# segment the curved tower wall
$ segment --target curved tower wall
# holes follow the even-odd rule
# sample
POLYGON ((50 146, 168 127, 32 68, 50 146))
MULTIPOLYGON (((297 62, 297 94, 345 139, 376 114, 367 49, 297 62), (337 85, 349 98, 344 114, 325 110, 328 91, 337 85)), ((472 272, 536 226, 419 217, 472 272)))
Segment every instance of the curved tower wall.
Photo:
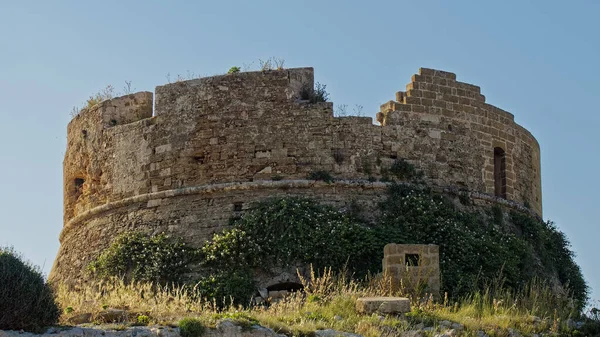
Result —
POLYGON ((526 203, 541 216, 541 196, 539 146, 529 132, 515 123, 512 115, 486 103, 478 87, 456 81, 455 74, 422 68, 403 92, 398 92, 395 100, 382 105, 376 126, 369 117, 333 117, 333 103, 312 103, 302 99, 303 88, 314 86, 313 68, 233 74, 175 83, 157 87, 154 103, 151 92, 143 92, 106 101, 84 111, 68 125, 68 143, 64 161, 64 228, 60 236, 61 246, 50 276, 53 280, 67 280, 77 278, 86 264, 123 231, 140 230, 152 233, 165 232, 182 237, 192 244, 199 245, 226 226, 230 217, 238 215, 252 203, 272 196, 305 195, 342 207, 355 200, 373 208, 382 197, 386 184, 366 182, 369 177, 381 177, 396 159, 406 159, 424 172, 424 179, 433 186, 465 189, 493 203, 496 185, 494 148, 503 148, 503 188, 506 199, 517 204, 526 203), (328 171, 339 180, 332 184, 306 180, 307 173, 318 170, 328 171))

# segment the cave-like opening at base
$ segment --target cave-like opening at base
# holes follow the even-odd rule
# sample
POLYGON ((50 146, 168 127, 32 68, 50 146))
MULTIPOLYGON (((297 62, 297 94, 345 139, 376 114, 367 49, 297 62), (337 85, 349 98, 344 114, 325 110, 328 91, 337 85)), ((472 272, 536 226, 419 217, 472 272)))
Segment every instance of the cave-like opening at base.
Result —
POLYGON ((274 291, 286 291, 291 292, 302 291, 304 288, 302 284, 294 282, 281 282, 283 283, 279 283, 269 286, 266 288, 269 292, 274 291))

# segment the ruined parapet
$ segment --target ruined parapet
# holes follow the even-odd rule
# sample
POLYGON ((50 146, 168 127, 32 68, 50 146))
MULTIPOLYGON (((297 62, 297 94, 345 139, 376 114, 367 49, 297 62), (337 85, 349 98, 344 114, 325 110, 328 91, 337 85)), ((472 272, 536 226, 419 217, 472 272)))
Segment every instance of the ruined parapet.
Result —
POLYGON ((392 284, 396 287, 401 285, 409 289, 418 289, 423 284, 427 286, 427 292, 439 297, 440 286, 439 246, 430 244, 397 244, 391 243, 384 246, 383 273, 392 278, 392 284))
POLYGON ((423 154, 435 157, 425 161, 424 166, 429 166, 429 170, 437 172, 435 185, 442 185, 449 180, 454 180, 449 184, 494 195, 502 199, 513 200, 529 206, 538 214, 542 215, 542 200, 539 144, 529 132, 515 122, 512 114, 487 103, 478 86, 457 81, 455 74, 432 69, 421 68, 406 87, 406 92, 396 92, 396 100, 382 104, 376 120, 382 125, 398 131, 428 138, 428 142, 413 141, 416 148, 406 147, 402 157, 416 157, 423 154), (460 167, 470 173, 460 177, 452 177, 458 170, 448 170, 449 167, 460 167), (423 151, 423 146, 431 148, 423 151))
MULTIPOLYGON (((106 134, 107 129, 132 123, 152 117, 153 94, 149 92, 140 92, 103 101, 91 107, 85 108, 70 122, 67 128, 67 149, 63 164, 64 198, 64 217, 65 221, 95 205, 105 203, 104 190, 109 182, 105 181, 103 164, 99 156, 106 146, 107 139, 106 134)), ((126 158, 114 158, 115 162, 126 158)))

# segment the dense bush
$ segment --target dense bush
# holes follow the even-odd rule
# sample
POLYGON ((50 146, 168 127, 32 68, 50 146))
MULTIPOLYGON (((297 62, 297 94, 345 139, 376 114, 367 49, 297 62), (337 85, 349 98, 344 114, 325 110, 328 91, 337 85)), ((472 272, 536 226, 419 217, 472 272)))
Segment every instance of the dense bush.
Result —
POLYGON ((423 177, 423 173, 421 171, 417 171, 414 165, 403 159, 395 160, 391 167, 390 166, 389 172, 396 177, 401 180, 410 180, 423 177))
POLYGON ((199 337, 203 335, 205 331, 205 327, 199 319, 193 318, 185 318, 179 321, 178 326, 180 330, 180 335, 183 337, 199 337))
POLYGON ((380 205, 381 216, 372 225, 352 215, 304 198, 283 198, 264 201, 233 222, 233 228, 215 236, 203 249, 206 265, 217 270, 221 268, 239 268, 248 269, 293 265, 297 263, 312 264, 317 268, 347 266, 357 277, 367 272, 380 270, 384 246, 388 243, 427 243, 440 245, 440 264, 442 275, 442 291, 455 298, 486 288, 492 284, 517 289, 525 286, 536 277, 549 281, 557 274, 561 284, 568 286, 576 302, 575 307, 580 310, 587 297, 587 289, 579 267, 575 264, 567 239, 550 223, 545 223, 527 215, 515 212, 506 220, 500 207, 490 209, 487 215, 459 210, 449 198, 424 187, 410 187, 406 185, 393 184, 388 189, 388 196, 380 205))
POLYGON ((238 269, 234 267, 220 270, 213 269, 208 271, 207 275, 201 277, 196 282, 193 288, 193 294, 203 299, 208 299, 219 308, 229 307, 231 305, 236 306, 241 305, 245 306, 250 304, 252 297, 256 290, 252 272, 245 268, 238 269))
POLYGON ((163 234, 150 236, 137 232, 128 232, 116 238, 108 248, 94 261, 89 266, 89 270, 98 278, 118 277, 128 281, 134 280, 138 281, 155 282, 161 284, 172 282, 182 282, 185 274, 189 272, 189 265, 197 259, 196 251, 186 245, 179 239, 171 239, 163 234))
POLYGON ((440 245, 441 289, 454 299, 481 290, 499 286, 511 289, 522 289, 533 280, 541 279, 552 285, 559 283, 568 287, 575 302, 574 308, 581 310, 587 298, 587 287, 565 236, 550 222, 544 222, 523 213, 511 212, 507 217, 500 206, 491 207, 485 213, 462 210, 450 199, 423 186, 392 184, 388 187, 386 198, 380 203, 378 218, 372 223, 361 218, 360 213, 352 207, 342 211, 307 198, 291 197, 269 199, 257 204, 239 218, 232 219, 231 228, 215 235, 198 253, 176 241, 168 241, 165 236, 146 237, 141 234, 129 234, 121 237, 91 266, 99 276, 126 276, 138 280, 163 282, 180 280, 180 276, 187 271, 187 265, 197 257, 203 273, 196 281, 194 289, 199 296, 216 300, 219 305, 236 304, 247 305, 255 290, 253 280, 254 271, 261 269, 267 271, 285 267, 311 264, 318 270, 328 267, 339 268, 345 266, 357 277, 380 271, 384 245, 388 243, 422 243, 440 245))
POLYGON ((587 288, 579 267, 575 264, 570 246, 564 235, 550 222, 543 222, 531 216, 516 212, 511 213, 510 221, 504 221, 500 207, 492 207, 488 218, 476 213, 460 211, 445 197, 426 188, 418 189, 401 185, 392 185, 388 190, 388 198, 381 204, 382 216, 379 222, 378 232, 384 240, 399 243, 432 243, 440 246, 440 264, 442 276, 442 288, 454 296, 460 296, 485 287, 494 281, 510 288, 518 288, 524 286, 536 277, 550 282, 553 276, 557 275, 561 284, 569 288, 577 309, 582 309, 587 297, 587 288))
POLYGON ((502 227, 487 222, 477 214, 459 211, 448 199, 427 189, 417 189, 400 185, 392 185, 388 190, 388 197, 381 205, 382 215, 378 229, 382 240, 399 243, 428 243, 440 245, 440 267, 442 274, 443 289, 454 295, 461 295, 482 287, 484 283, 502 275, 506 280, 508 286, 518 286, 524 284, 524 280, 520 279, 521 264, 525 257, 525 248, 517 237, 502 227))
POLYGON ((60 313, 59 309, 54 299, 53 291, 45 281, 39 269, 24 261, 13 249, 0 247, 0 330, 35 330, 42 327, 53 324, 57 321, 60 313))
POLYGON ((365 268, 369 265, 358 261, 367 262, 366 256, 370 256, 375 237, 372 229, 360 224, 345 213, 307 198, 290 197, 269 200, 261 203, 238 219, 233 221, 233 229, 215 235, 212 241, 203 248, 206 264, 212 267, 230 266, 256 268, 266 268, 293 265, 297 263, 313 264, 316 268, 344 265, 349 259, 358 263, 352 264, 356 268, 365 268))
POLYGON ((580 268, 575 262, 574 257, 574 253, 570 248, 570 244, 564 233, 558 230, 553 221, 542 222, 518 212, 513 212, 510 213, 512 222, 522 234, 522 238, 527 242, 531 250, 539 259, 541 263, 532 266, 528 270, 533 270, 540 274, 550 275, 555 274, 561 283, 568 286, 577 302, 581 304, 585 302, 588 296, 588 288, 584 279, 580 268))
POLYGON ((307 179, 312 180, 323 181, 327 183, 331 183, 335 180, 331 174, 327 171, 321 170, 316 170, 318 171, 314 171, 310 172, 307 176, 307 179))

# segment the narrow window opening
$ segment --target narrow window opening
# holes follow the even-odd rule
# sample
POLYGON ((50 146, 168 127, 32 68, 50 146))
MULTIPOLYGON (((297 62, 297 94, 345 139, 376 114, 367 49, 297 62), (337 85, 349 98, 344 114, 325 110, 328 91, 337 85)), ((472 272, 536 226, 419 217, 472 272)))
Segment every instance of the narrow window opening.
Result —
POLYGON ((243 210, 243 203, 241 202, 236 202, 233 204, 233 208, 235 212, 239 212, 243 210))
POLYGON ((72 196, 73 196, 73 200, 76 202, 79 197, 83 194, 83 189, 85 181, 83 178, 75 178, 74 180, 72 196))
POLYGON ((75 178, 74 182, 75 186, 76 189, 79 190, 83 188, 84 182, 85 182, 83 178, 75 178))
POLYGON ((497 146, 494 150, 494 172, 495 192, 495 196, 506 199, 506 184, 507 186, 506 177, 506 154, 504 150, 497 146))
POLYGON ((405 265, 410 266, 419 266, 419 262, 420 258, 419 254, 405 254, 405 265))

